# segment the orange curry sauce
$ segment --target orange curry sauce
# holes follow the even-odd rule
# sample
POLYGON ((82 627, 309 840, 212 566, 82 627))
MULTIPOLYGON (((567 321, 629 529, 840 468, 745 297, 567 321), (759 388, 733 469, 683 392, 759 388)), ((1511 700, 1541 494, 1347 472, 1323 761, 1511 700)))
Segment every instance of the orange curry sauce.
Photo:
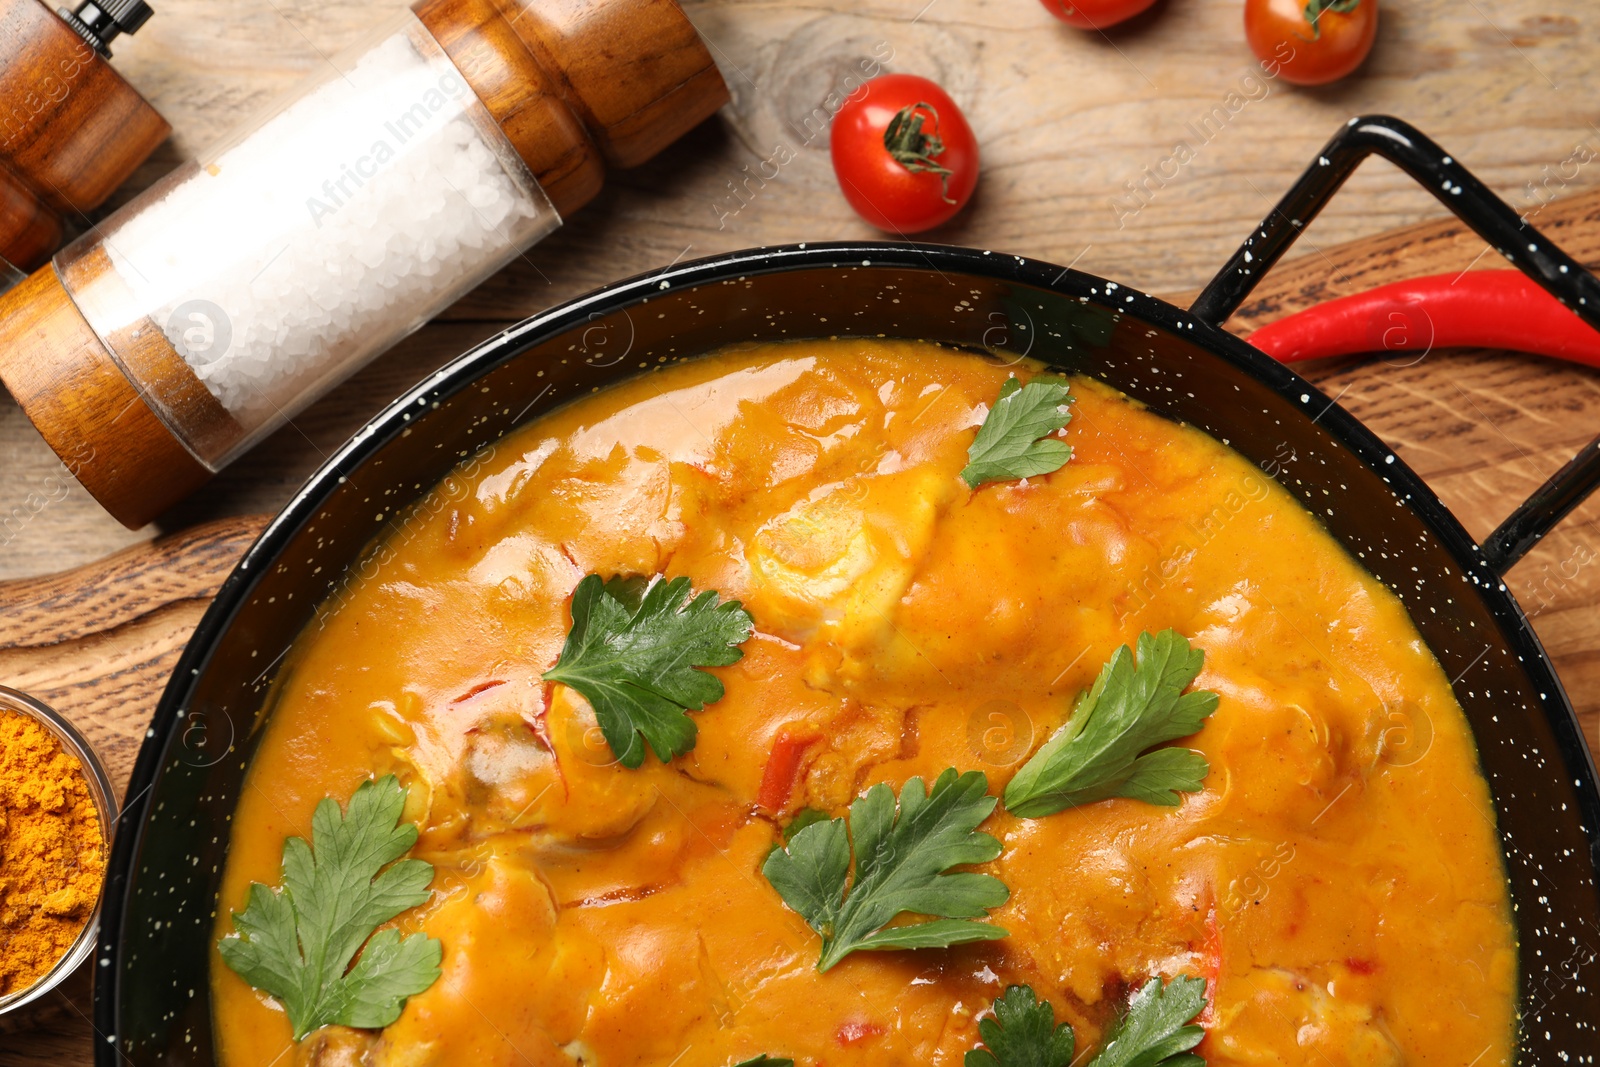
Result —
POLYGON ((443 976, 382 1033, 319 1032, 295 1050, 279 1005, 215 962, 215 1009, 224 1067, 312 1061, 390 1066, 722 1067, 765 1052, 807 1067, 898 1064, 954 1067, 977 1042, 977 1021, 1009 983, 1028 983, 1077 1029, 1079 1052, 1095 1047, 1112 1013, 1148 975, 1207 977, 1214 997, 1200 1054, 1214 1064, 1504 1065, 1512 1056, 1516 949, 1488 795, 1468 728, 1440 667, 1396 600, 1263 471, 1205 434, 1156 416, 1102 384, 1075 378, 1070 463, 1046 477, 968 489, 958 477, 976 426, 1008 375, 1039 373, 923 343, 844 340, 744 349, 661 369, 571 404, 503 439, 443 482, 301 637, 286 666, 236 815, 216 934, 227 934, 253 880, 276 886, 285 835, 308 835, 313 806, 375 775, 398 774, 422 836, 412 854, 436 865, 433 900, 400 921, 443 942, 443 976), (1221 694, 1217 712, 1188 744, 1211 761, 1204 788, 1171 809, 1119 798, 1027 821, 998 810, 983 826, 1005 849, 986 869, 1012 890, 991 917, 1010 937, 963 948, 854 954, 824 975, 815 970, 820 942, 759 872, 781 824, 806 805, 838 815, 867 786, 955 768, 986 771, 993 795, 1059 724, 1117 646, 1171 626, 1206 652, 1198 685, 1221 694), (698 746, 669 765, 615 766, 582 697, 539 680, 563 647, 571 589, 588 572, 682 575, 745 605, 757 627, 738 664, 717 670, 727 696, 696 714, 698 746))

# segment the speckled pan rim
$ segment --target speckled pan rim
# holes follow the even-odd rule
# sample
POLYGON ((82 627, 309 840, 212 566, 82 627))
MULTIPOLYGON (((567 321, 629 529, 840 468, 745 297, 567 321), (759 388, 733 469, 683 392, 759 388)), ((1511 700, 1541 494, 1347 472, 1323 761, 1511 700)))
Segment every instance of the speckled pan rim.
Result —
MULTIPOLYGON (((1317 411, 1316 423, 1396 492, 1456 561, 1498 626, 1502 640, 1534 687, 1547 697, 1541 710, 1556 737, 1563 766, 1578 791, 1592 867, 1600 874, 1600 798, 1595 763, 1551 661, 1517 602, 1458 520, 1415 472, 1368 428, 1315 385, 1228 332, 1156 297, 1082 271, 1020 256, 957 246, 863 242, 829 242, 753 248, 676 265, 606 286, 525 320, 466 352, 400 396, 335 452, 272 520, 221 587, 177 662, 137 757, 112 848, 102 906, 94 1011, 98 1065, 121 1067, 116 1049, 117 954, 131 865, 143 841, 149 792, 159 777, 164 751, 215 645, 247 601, 258 580, 343 481, 409 426, 408 409, 450 398, 532 346, 592 321, 592 317, 642 303, 667 291, 712 285, 752 276, 805 270, 884 268, 926 270, 1023 285, 1076 298, 1082 290, 1095 290, 1092 302, 1187 338, 1299 407, 1317 411), (1071 291, 1059 286, 1070 277, 1071 291)), ((1531 974, 1524 960, 1518 973, 1531 974)), ((619 382, 637 371, 618 374, 619 382)))
POLYGON ((95 949, 98 925, 106 897, 105 886, 108 882, 115 829, 119 822, 115 792, 103 762, 85 737, 61 714, 38 700, 10 687, 0 686, 0 709, 26 716, 40 723, 73 755, 77 757, 84 771, 100 823, 102 844, 106 857, 106 876, 93 910, 69 949, 47 972, 29 986, 0 998, 0 1015, 5 1015, 37 1000, 61 984, 95 949))

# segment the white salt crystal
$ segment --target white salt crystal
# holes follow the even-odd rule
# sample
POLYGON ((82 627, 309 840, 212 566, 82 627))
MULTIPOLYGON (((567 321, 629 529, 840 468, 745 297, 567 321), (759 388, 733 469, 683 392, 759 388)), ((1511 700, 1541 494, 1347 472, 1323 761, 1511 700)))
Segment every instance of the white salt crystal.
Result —
POLYGON ((460 76, 420 24, 408 15, 404 27, 369 49, 341 76, 331 77, 212 160, 160 188, 103 242, 134 306, 113 311, 85 309, 93 325, 109 333, 147 314, 248 434, 213 462, 223 462, 304 403, 309 385, 337 380, 415 328, 560 223, 548 200, 460 76), (197 300, 218 310, 226 322, 207 337, 196 334, 188 314, 197 300))

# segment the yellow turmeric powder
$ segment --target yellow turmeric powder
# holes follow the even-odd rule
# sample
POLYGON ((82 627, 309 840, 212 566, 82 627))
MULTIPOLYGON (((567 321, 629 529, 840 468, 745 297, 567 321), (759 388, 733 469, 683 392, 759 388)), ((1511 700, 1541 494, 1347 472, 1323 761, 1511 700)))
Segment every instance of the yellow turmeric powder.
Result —
POLYGON ((56 737, 33 719, 0 708, 0 996, 18 992, 41 978, 70 948, 92 914, 103 883, 105 859, 100 820, 79 759, 64 750, 56 737))

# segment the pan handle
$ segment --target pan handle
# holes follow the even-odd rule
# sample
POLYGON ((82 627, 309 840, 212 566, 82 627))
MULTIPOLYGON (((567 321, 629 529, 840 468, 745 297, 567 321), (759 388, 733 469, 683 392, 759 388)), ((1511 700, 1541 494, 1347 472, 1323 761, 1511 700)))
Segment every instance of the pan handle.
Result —
MULTIPOLYGON (((1193 302, 1190 312, 1213 325, 1221 327, 1368 155, 1379 155, 1406 172, 1510 262, 1600 331, 1600 281, 1543 235, 1436 144, 1409 124, 1388 115, 1352 118, 1325 146, 1314 164, 1308 168, 1193 302)), ((1479 548, 1485 563, 1502 576, 1600 484, 1600 439, 1594 439, 1510 514, 1479 548)))

